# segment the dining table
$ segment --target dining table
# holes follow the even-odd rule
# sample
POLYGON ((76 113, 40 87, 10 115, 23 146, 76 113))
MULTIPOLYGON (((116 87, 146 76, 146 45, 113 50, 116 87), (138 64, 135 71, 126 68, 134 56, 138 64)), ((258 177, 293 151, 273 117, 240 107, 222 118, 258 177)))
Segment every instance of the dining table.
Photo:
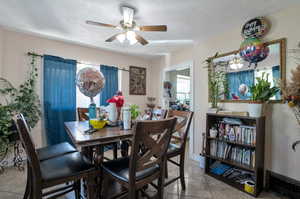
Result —
MULTIPOLYGON (((65 129, 74 145, 78 148, 81 148, 81 152, 88 158, 89 158, 92 163, 94 163, 95 167, 99 167, 99 171, 101 172, 101 164, 104 160, 104 146, 116 142, 130 140, 133 136, 132 130, 125 130, 118 126, 116 127, 112 127, 108 126, 101 129, 96 130, 92 133, 86 133, 90 128, 89 121, 71 121, 64 123, 65 129)), ((97 195, 101 194, 97 190, 97 195)), ((127 142, 122 142, 125 143, 127 142)))

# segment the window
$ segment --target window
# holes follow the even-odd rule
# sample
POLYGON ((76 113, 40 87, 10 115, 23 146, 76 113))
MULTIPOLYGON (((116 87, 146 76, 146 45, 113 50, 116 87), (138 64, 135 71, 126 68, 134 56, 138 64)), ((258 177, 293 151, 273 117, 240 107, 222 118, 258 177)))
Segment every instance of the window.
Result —
MULTIPOLYGON (((90 98, 81 93, 78 87, 76 85, 76 106, 78 107, 87 108, 89 106, 90 102, 90 98)), ((94 68, 100 72, 100 66, 93 66, 85 64, 77 64, 77 73, 82 69, 87 67, 91 67, 94 68)), ((98 108, 100 105, 100 94, 99 94, 93 98, 96 105, 98 108)))
POLYGON ((177 84, 176 99, 180 101, 182 103, 191 101, 190 100, 190 78, 189 76, 177 75, 177 84))

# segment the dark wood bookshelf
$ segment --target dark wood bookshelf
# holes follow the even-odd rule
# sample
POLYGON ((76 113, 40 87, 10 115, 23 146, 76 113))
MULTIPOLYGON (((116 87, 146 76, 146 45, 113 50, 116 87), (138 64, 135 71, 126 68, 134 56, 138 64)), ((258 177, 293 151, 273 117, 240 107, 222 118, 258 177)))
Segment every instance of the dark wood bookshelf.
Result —
MULTIPOLYGON (((205 166, 205 172, 206 174, 215 178, 236 188, 255 197, 257 197, 262 190, 263 186, 264 174, 264 159, 265 127, 265 117, 258 117, 260 118, 241 116, 229 115, 225 115, 209 113, 208 112, 206 120, 205 151, 204 157, 206 157, 205 166), (217 124, 222 122, 223 118, 229 118, 238 119, 243 123, 240 126, 247 126, 255 127, 256 131, 256 137, 255 144, 247 144, 226 139, 217 137, 210 137, 209 130, 217 124), (214 156, 210 154, 210 144, 212 140, 223 142, 229 145, 235 146, 249 150, 255 151, 255 162, 254 167, 247 165, 228 159, 219 158, 214 156), (232 167, 252 173, 255 179, 255 190, 253 194, 249 193, 244 190, 244 185, 241 184, 225 177, 224 176, 215 174, 210 171, 210 167, 215 161, 219 161, 232 167)), ((239 126, 239 124, 228 124, 234 126, 239 126)))

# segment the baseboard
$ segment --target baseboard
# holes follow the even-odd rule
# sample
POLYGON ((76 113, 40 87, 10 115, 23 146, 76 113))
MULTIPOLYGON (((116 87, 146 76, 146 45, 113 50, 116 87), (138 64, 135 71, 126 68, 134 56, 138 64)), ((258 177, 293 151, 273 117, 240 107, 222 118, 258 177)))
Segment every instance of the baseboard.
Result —
POLYGON ((281 175, 271 171, 267 170, 266 173, 266 189, 280 194, 288 197, 292 199, 299 199, 300 197, 300 182, 294 179, 281 175))

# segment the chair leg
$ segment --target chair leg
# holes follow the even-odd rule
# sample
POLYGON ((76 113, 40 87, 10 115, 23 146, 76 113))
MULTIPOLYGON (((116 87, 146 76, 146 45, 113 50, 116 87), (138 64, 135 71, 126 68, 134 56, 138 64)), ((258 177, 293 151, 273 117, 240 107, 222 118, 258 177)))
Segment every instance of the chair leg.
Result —
POLYGON ((180 180, 182 188, 182 190, 185 190, 186 188, 185 180, 184 167, 185 157, 184 155, 180 155, 180 180))
POLYGON ((137 194, 136 190, 134 186, 133 186, 129 188, 128 197, 130 199, 137 199, 137 194))
MULTIPOLYGON (((162 199, 164 198, 164 190, 165 176, 165 172, 166 166, 164 166, 164 167, 160 169, 160 173, 161 172, 158 179, 157 190, 157 197, 155 198, 162 199)), ((165 158, 162 163, 163 164, 167 165, 167 158, 165 158)))
POLYGON ((163 199, 164 197, 164 179, 165 177, 163 173, 159 178, 158 180, 157 189, 157 197, 155 198, 159 199, 163 199))
POLYGON ((31 194, 31 170, 29 165, 27 162, 27 179, 25 191, 23 198, 24 199, 29 199, 29 195, 31 194))
POLYGON ((75 189, 75 199, 81 199, 81 181, 80 180, 75 182, 74 183, 75 188, 74 186, 75 189))
POLYGON ((31 192, 32 190, 31 195, 32 199, 42 199, 42 189, 40 184, 39 183, 35 183, 32 187, 31 192))
POLYGON ((87 178, 87 199, 96 199, 96 195, 97 195, 96 191, 95 187, 96 189, 95 176, 93 175, 89 175, 87 178))
POLYGON ((165 178, 168 178, 168 161, 166 159, 165 170, 165 178))
POLYGON ((113 143, 113 155, 114 159, 117 159, 118 157, 118 143, 113 143))

